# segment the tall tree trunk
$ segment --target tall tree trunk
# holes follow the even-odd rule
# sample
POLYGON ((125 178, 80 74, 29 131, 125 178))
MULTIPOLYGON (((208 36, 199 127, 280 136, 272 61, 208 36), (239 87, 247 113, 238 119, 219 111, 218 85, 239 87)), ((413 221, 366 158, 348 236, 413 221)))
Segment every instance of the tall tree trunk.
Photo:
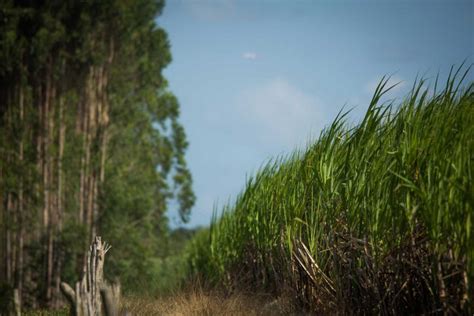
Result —
MULTIPOLYGON (((35 88, 36 92, 36 101, 39 115, 38 116, 37 128, 36 141, 36 158, 37 174, 42 177, 43 171, 43 159, 44 161, 43 152, 43 132, 44 111, 43 88, 40 84, 39 86, 35 88)), ((38 208, 36 216, 38 222, 42 223, 41 228, 35 231, 35 240, 41 240, 45 225, 44 220, 43 210, 38 208)), ((35 185, 35 196, 40 197, 42 192, 42 186, 43 182, 41 177, 41 180, 37 181, 35 185)))
MULTIPOLYGON (((6 279, 7 283, 12 284, 13 274, 13 233, 12 229, 13 225, 13 198, 9 188, 7 186, 6 209, 5 237, 6 259, 6 279)), ((11 91, 8 91, 7 98, 7 109, 5 114, 6 116, 6 125, 9 131, 8 133, 10 137, 13 137, 12 132, 13 131, 12 126, 12 111, 13 111, 11 107, 12 103, 11 91)), ((13 158, 8 151, 6 154, 6 160, 8 165, 13 165, 13 158)), ((12 175, 10 171, 10 178, 12 175)))
POLYGON ((57 170, 57 199, 58 221, 58 229, 62 232, 63 214, 63 201, 62 203, 63 195, 63 163, 64 149, 66 129, 66 125, 64 121, 64 111, 63 98, 60 97, 59 102, 59 117, 58 122, 59 128, 58 145, 59 153, 58 151, 57 170))
POLYGON ((44 209, 46 236, 46 305, 51 306, 53 295, 53 286, 52 282, 53 278, 54 237, 55 227, 54 194, 53 187, 54 183, 53 174, 53 165, 54 161, 53 157, 54 153, 51 146, 54 134, 54 114, 55 88, 53 80, 52 60, 48 67, 46 82, 45 115, 44 126, 45 124, 44 137, 44 151, 45 155, 44 164, 44 182, 45 186, 44 191, 44 209))
MULTIPOLYGON (((100 106, 99 111, 99 120, 100 154, 100 162, 99 169, 98 182, 96 192, 96 196, 98 197, 101 191, 105 178, 105 166, 107 153, 108 137, 107 129, 109 121, 109 116, 108 114, 109 108, 107 90, 108 79, 107 74, 107 66, 102 66, 99 79, 99 102, 100 106)), ((94 226, 97 227, 99 223, 98 224, 99 212, 99 206, 97 202, 95 205, 94 213, 96 221, 94 226)), ((111 39, 109 58, 107 63, 111 63, 113 59, 113 42, 111 39)))
POLYGON ((97 156, 97 152, 93 152, 94 147, 91 145, 97 142, 97 129, 98 109, 97 90, 98 86, 97 77, 97 66, 90 66, 85 93, 88 112, 88 124, 86 132, 85 130, 86 138, 86 167, 87 183, 86 190, 87 194, 86 201, 86 207, 85 222, 87 225, 89 236, 89 240, 92 240, 95 236, 94 214, 96 206, 97 191, 96 184, 97 181, 96 176, 97 173, 94 161, 97 156))
POLYGON ((11 226, 11 216, 12 198, 10 193, 8 191, 7 195, 6 218, 7 223, 6 224, 6 279, 7 283, 11 284, 12 278, 12 268, 13 270, 12 263, 12 235, 11 228, 8 226, 11 226))
MULTIPOLYGON (((58 137, 58 147, 57 172, 57 191, 56 195, 57 201, 56 200, 57 220, 57 227, 58 233, 62 233, 63 215, 63 171, 63 167, 64 145, 65 141, 66 125, 64 119, 64 106, 63 104, 64 100, 60 95, 58 106, 58 124, 59 128, 58 137)), ((63 258, 63 253, 56 253, 55 267, 54 274, 54 282, 55 292, 57 295, 60 291, 60 276, 63 258)), ((56 300, 54 305, 57 307, 59 302, 56 300)))
POLYGON ((20 123, 21 130, 20 133, 19 156, 20 165, 18 203, 18 210, 17 214, 18 220, 18 224, 17 241, 18 247, 17 256, 16 287, 18 291, 20 306, 22 299, 23 277, 24 257, 23 253, 24 243, 24 237, 25 233, 24 226, 24 160, 24 142, 25 132, 26 126, 24 116, 24 93, 23 89, 20 84, 19 93, 20 123))
MULTIPOLYGON (((84 205, 85 183, 85 154, 86 144, 85 135, 83 135, 83 143, 81 156, 80 163, 80 175, 79 196, 78 201, 79 201, 78 224, 82 224, 84 220, 84 205)), ((82 105, 81 108, 81 113, 79 118, 77 119, 81 121, 81 128, 80 132, 81 134, 84 129, 85 121, 86 120, 84 110, 82 105)))
POLYGON ((46 76, 46 82, 44 99, 43 103, 42 132, 42 143, 43 163, 42 167, 43 183, 43 227, 44 233, 46 233, 49 225, 49 183, 48 179, 49 155, 49 141, 48 137, 49 117, 50 87, 50 77, 49 72, 46 76))
POLYGON ((59 138, 59 131, 57 131, 55 124, 57 120, 56 117, 59 116, 58 109, 59 105, 56 86, 56 82, 51 79, 51 90, 50 94, 51 98, 50 105, 50 113, 48 127, 48 136, 50 147, 49 153, 50 158, 48 163, 49 195, 48 205, 50 222, 49 221, 48 238, 48 278, 49 280, 47 293, 49 293, 48 302, 49 306, 54 307, 54 303, 58 293, 55 291, 56 265, 55 259, 57 256, 56 243, 56 239, 59 233, 58 224, 59 211, 57 201, 58 201, 57 190, 57 174, 55 167, 59 158, 59 151, 52 149, 56 133, 59 138))

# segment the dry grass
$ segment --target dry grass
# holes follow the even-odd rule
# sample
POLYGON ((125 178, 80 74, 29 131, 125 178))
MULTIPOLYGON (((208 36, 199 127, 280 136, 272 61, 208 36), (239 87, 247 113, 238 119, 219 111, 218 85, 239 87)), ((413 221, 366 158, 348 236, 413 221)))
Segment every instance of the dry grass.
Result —
MULTIPOLYGON (((276 299, 268 295, 258 294, 248 294, 242 293, 229 295, 225 295, 215 290, 209 291, 198 288, 194 289, 183 291, 164 297, 147 297, 143 296, 129 297, 122 298, 122 313, 119 315, 135 316, 150 315, 189 316, 196 315, 202 316, 209 315, 243 315, 247 316, 266 315, 301 315, 301 313, 296 313, 287 299, 276 299)), ((52 315, 56 316, 71 315, 66 307, 60 310, 43 310, 25 311, 24 315, 37 316, 47 316, 52 315)))
POLYGON ((175 316, 184 315, 243 315, 247 316, 260 315, 288 315, 295 314, 291 306, 286 299, 277 299, 264 295, 253 295, 242 293, 229 295, 225 295, 216 291, 205 291, 201 289, 193 289, 165 297, 156 298, 136 297, 132 297, 124 298, 122 309, 133 315, 171 315, 175 316))

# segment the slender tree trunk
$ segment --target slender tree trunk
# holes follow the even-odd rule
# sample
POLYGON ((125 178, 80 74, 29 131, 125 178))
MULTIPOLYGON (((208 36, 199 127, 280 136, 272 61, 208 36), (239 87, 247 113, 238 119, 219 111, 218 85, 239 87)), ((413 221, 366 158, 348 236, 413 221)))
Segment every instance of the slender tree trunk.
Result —
MULTIPOLYGON (((57 227, 58 233, 62 233, 63 211, 63 170, 62 163, 63 165, 64 147, 65 139, 66 125, 64 121, 64 111, 63 98, 59 96, 58 111, 58 124, 59 128, 58 137, 58 145, 57 174, 57 190, 56 195, 57 227)), ((58 253, 57 249, 56 254, 54 277, 54 285, 55 293, 58 294, 60 290, 60 276, 63 258, 63 253, 58 253)), ((56 308, 58 305, 58 300, 56 299, 54 305, 56 308)), ((56 298, 59 297, 57 294, 56 298)))
POLYGON ((64 121, 64 111, 63 100, 64 99, 60 98, 59 103, 59 135, 58 140, 59 156, 57 162, 57 199, 58 221, 58 229, 62 232, 63 212, 63 205, 62 201, 63 197, 63 163, 64 149, 66 129, 66 125, 64 121))
POLYGON ((81 225, 84 220, 84 205, 85 183, 85 160, 86 142, 86 138, 83 133, 85 129, 86 121, 85 111, 83 102, 80 102, 80 114, 77 120, 80 121, 80 128, 79 133, 82 134, 82 150, 80 164, 80 176, 79 199, 79 204, 78 221, 81 225))
MULTIPOLYGON (((16 284, 17 263, 18 253, 18 245, 17 241, 18 227, 18 199, 15 195, 16 188, 11 188, 12 191, 9 210, 11 223, 10 235, 11 249, 11 269, 10 284, 14 287, 16 284)), ((14 143, 22 136, 16 128, 18 117, 18 90, 16 84, 11 90, 10 105, 11 103, 10 120, 11 128, 12 132, 11 137, 14 143)), ((21 174, 20 165, 18 161, 19 148, 12 146, 11 151, 13 153, 11 156, 11 162, 13 166, 12 174, 16 178, 20 178, 21 174)))
POLYGON ((20 87, 19 97, 20 119, 20 124, 21 128, 19 150, 20 172, 18 200, 18 210, 17 214, 18 218, 18 225, 17 242, 18 246, 17 257, 17 265, 16 288, 17 288, 19 297, 18 297, 20 305, 21 306, 22 297, 24 257, 23 253, 24 241, 25 230, 24 232, 24 174, 23 176, 24 168, 24 142, 25 132, 26 126, 24 118, 24 92, 22 87, 20 87))
POLYGON ((46 83, 44 100, 43 107, 43 126, 42 131, 43 163, 42 167, 43 183, 43 228, 45 233, 47 233, 47 229, 49 225, 49 184, 48 177, 49 155, 49 147, 48 130, 49 114, 50 90, 50 77, 48 72, 46 79, 46 83))
POLYGON ((54 108, 56 93, 52 73, 52 62, 50 62, 49 68, 47 73, 46 88, 46 103, 47 107, 45 111, 46 115, 45 120, 45 154, 44 173, 46 181, 45 182, 45 204, 44 213, 47 219, 45 222, 46 228, 46 284, 46 304, 51 307, 53 296, 53 289, 54 250, 55 218, 56 213, 55 208, 54 184, 54 180, 53 176, 54 172, 54 153, 51 146, 54 136, 54 108))
MULTIPOLYGON (((41 85, 36 88, 35 87, 38 112, 39 113, 38 118, 36 135, 36 158, 37 174, 42 176, 43 168, 43 120, 44 122, 43 94, 41 85)), ((42 223, 41 229, 35 229, 35 239, 38 240, 41 238, 43 230, 45 225, 44 221, 43 210, 38 208, 37 212, 36 217, 39 223, 42 223)), ((36 182, 35 187, 35 196, 40 197, 42 189, 42 180, 36 182)))
POLYGON ((93 219, 93 210, 95 201, 95 197, 94 195, 95 191, 94 189, 96 185, 95 178, 94 174, 93 173, 89 175, 89 187, 88 204, 88 208, 87 206, 88 212, 88 216, 87 220, 89 232, 89 237, 92 238, 92 234, 95 229, 94 230, 93 219))
POLYGON ((10 283, 13 287, 15 284, 15 279, 17 268, 17 242, 16 241, 17 223, 16 212, 17 208, 16 201, 13 197, 13 193, 11 196, 10 216, 11 218, 12 228, 10 231, 11 253, 11 270, 10 283))
POLYGON ((11 194, 7 192, 7 201, 6 214, 7 214, 6 218, 7 222, 6 229, 6 281, 11 284, 12 278, 12 234, 11 229, 9 223, 11 220, 11 194))
MULTIPOLYGON (((48 240, 49 247, 48 258, 48 269, 49 281, 48 285, 49 297, 48 304, 53 307, 58 296, 55 284, 56 280, 56 276, 59 272, 57 269, 58 260, 58 255, 56 247, 57 243, 56 241, 59 232, 59 215, 60 217, 58 206, 58 177, 57 177, 59 170, 54 170, 57 166, 60 155, 59 150, 50 150, 50 157, 48 166, 49 184, 49 208, 50 218, 48 240)), ((51 86, 50 118, 49 121, 48 133, 49 143, 51 144, 55 143, 54 139, 59 139, 60 132, 57 126, 61 125, 56 123, 60 114, 60 112, 56 84, 54 81, 51 86)))
POLYGON ((94 237, 93 232, 95 231, 94 224, 94 206, 96 197, 95 192, 96 194, 95 185, 96 187, 95 169, 92 160, 96 156, 94 152, 92 152, 92 145, 94 141, 96 141, 95 137, 96 132, 97 110, 96 85, 97 87, 96 72, 96 67, 90 66, 86 87, 86 104, 88 112, 88 125, 85 132, 86 136, 86 165, 87 185, 86 190, 87 194, 86 199, 86 207, 85 222, 87 225, 90 241, 94 237))
MULTIPOLYGON (((98 82, 98 102, 99 107, 98 114, 98 127, 99 131, 98 135, 100 143, 100 162, 98 176, 98 181, 96 185, 96 190, 95 195, 97 199, 100 195, 101 190, 105 180, 105 168, 107 153, 108 138, 109 110, 108 95, 107 91, 108 85, 108 70, 113 61, 115 47, 113 38, 110 38, 109 45, 109 55, 106 64, 100 67, 98 82)), ((94 209, 94 235, 96 235, 96 231, 99 225, 100 211, 98 203, 96 201, 94 209)))
MULTIPOLYGON (((89 168, 89 136, 87 132, 89 128, 90 122, 89 106, 88 101, 87 93, 87 78, 86 76, 85 91, 81 93, 81 98, 78 105, 78 115, 76 119, 76 132, 82 140, 82 147, 80 161, 80 172, 79 195, 78 200, 79 204, 78 219, 78 223, 87 227, 88 222, 87 220, 88 216, 87 209, 89 177, 88 178, 89 168)), ((76 268, 77 273, 80 274, 85 263, 85 255, 78 255, 77 259, 76 268)), ((84 239, 83 247, 85 253, 88 241, 84 239)))
POLYGON ((90 204, 89 199, 91 198, 91 194, 90 190, 91 186, 90 170, 91 142, 91 133, 90 131, 92 123, 91 113, 92 111, 90 103, 89 88, 89 78, 86 87, 85 113, 85 124, 83 132, 85 140, 85 149, 84 153, 85 157, 84 164, 84 197, 83 195, 84 203, 84 215, 83 222, 89 227, 89 220, 90 204))
MULTIPOLYGON (((98 189, 96 191, 96 196, 99 196, 101 191, 102 186, 105 180, 105 166, 107 154, 108 136, 107 129, 109 121, 109 116, 108 114, 109 108, 107 90, 108 79, 107 74, 107 67, 103 66, 101 69, 100 75, 99 94, 100 94, 99 99, 100 108, 99 113, 99 122, 100 152, 100 157, 98 189)), ((95 227, 99 224, 97 220, 99 217, 99 206, 96 202, 95 213, 95 219, 96 217, 95 227)), ((111 41, 109 57, 108 62, 111 63, 113 59, 113 41, 111 41)))
MULTIPOLYGON (((12 199, 12 195, 9 189, 7 187, 6 215, 5 235, 6 247, 6 279, 7 283, 12 284, 13 274, 13 234, 12 229, 13 225, 12 216, 13 218, 12 206, 13 202, 12 199)), ((9 105, 11 108, 11 93, 12 92, 8 91, 7 100, 7 108, 5 115, 7 120, 5 124, 9 130, 10 137, 12 137, 11 133, 12 131, 12 109, 8 107, 9 105)), ((11 155, 7 151, 6 156, 7 165, 11 165, 13 163, 11 155)))

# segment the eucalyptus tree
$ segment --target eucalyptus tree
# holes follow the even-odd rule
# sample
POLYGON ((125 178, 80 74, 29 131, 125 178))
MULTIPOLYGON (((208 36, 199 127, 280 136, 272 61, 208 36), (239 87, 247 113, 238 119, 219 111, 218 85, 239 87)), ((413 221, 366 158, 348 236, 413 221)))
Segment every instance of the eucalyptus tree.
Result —
POLYGON ((172 61, 166 31, 157 26, 155 19, 162 13, 163 1, 144 0, 68 1, 2 1, 0 12, 0 183, 1 275, 7 286, 19 289, 24 303, 54 305, 58 297, 60 280, 77 277, 84 260, 83 255, 86 245, 99 232, 120 249, 120 256, 111 259, 116 267, 127 266, 131 270, 142 262, 138 260, 126 260, 141 244, 146 256, 154 254, 159 233, 166 235, 167 225, 165 212, 170 199, 176 198, 182 219, 186 220, 194 201, 191 176, 184 157, 187 145, 184 129, 179 122, 179 104, 168 88, 162 73, 163 68, 172 61), (124 231, 130 233, 122 239, 124 231), (121 238, 120 242, 114 242, 114 238, 121 238))

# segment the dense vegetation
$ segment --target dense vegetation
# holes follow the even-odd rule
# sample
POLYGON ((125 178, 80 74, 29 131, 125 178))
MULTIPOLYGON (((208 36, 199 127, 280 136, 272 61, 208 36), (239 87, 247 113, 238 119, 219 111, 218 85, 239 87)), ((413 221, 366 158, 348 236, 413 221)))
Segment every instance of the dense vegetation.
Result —
POLYGON ((424 80, 417 81, 407 98, 398 106, 389 102, 380 104, 384 94, 392 88, 387 86, 388 79, 382 80, 376 90, 365 116, 359 125, 352 127, 345 123, 346 114, 339 115, 312 146, 305 150, 270 162, 248 182, 245 189, 238 197, 235 204, 224 207, 221 217, 215 218, 209 230, 199 233, 188 249, 192 273, 231 289, 240 287, 265 290, 295 297, 300 306, 319 313, 370 314, 412 314, 463 311, 472 310, 474 291, 474 235, 472 231, 474 199, 473 177, 474 155, 474 83, 461 84, 468 72, 461 67, 452 73, 441 89, 438 80, 429 88, 424 80))
POLYGON ((179 122, 179 106, 162 75, 162 70, 172 60, 165 31, 156 25, 155 18, 162 12, 163 0, 54 1, 2 0, 0 7, 0 289, 3 297, 9 297, 13 288, 19 289, 23 307, 55 306, 60 299, 59 280, 71 283, 79 278, 84 260, 85 249, 94 235, 99 234, 114 246, 109 256, 107 270, 110 279, 119 275, 126 290, 146 289, 150 279, 156 279, 155 260, 166 255, 169 233, 165 213, 169 199, 176 198, 183 221, 187 219, 195 198, 191 188, 191 178, 184 156, 187 145, 184 131, 179 122))

